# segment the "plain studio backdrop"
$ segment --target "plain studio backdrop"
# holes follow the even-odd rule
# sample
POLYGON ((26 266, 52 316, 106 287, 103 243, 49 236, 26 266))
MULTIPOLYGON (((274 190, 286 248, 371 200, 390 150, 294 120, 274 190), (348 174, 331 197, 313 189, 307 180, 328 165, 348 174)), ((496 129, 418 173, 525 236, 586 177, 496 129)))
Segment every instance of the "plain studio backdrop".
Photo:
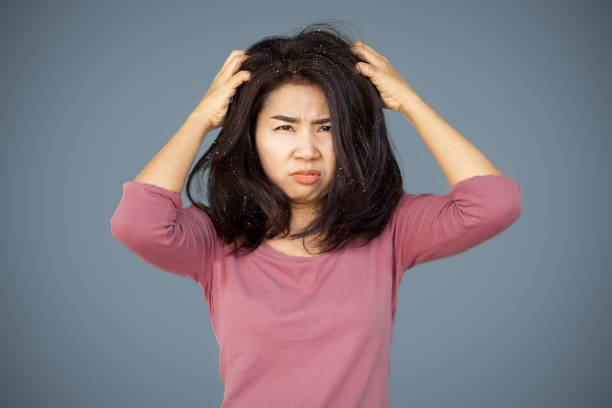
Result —
MULTIPOLYGON (((603 1, 437 1, 243 1, 4 1, 1 6, 2 86, 2 241, 0 369, 0 406, 9 407, 219 407, 224 393, 218 369, 218 348, 201 288, 194 281, 159 270, 139 259, 111 235, 109 221, 122 195, 121 184, 134 178, 176 131, 201 98, 232 49, 244 49, 266 35, 291 34, 311 22, 341 20, 340 29, 380 52, 427 103, 485 154, 506 175, 520 182, 523 202, 522 216, 505 232, 462 254, 408 269, 401 284, 391 351, 390 391, 393 407, 612 407, 611 185, 611 3, 603 1)), ((450 187, 435 159, 408 120, 400 112, 384 111, 408 192, 446 194, 450 187)), ((214 139, 219 129, 206 136, 198 158, 214 139)))

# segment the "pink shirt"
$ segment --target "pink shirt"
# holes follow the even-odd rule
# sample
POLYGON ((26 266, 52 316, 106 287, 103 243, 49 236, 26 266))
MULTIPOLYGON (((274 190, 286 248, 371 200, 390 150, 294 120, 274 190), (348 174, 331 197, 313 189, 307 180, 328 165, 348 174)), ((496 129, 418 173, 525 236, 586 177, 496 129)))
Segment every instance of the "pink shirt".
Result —
POLYGON ((520 185, 513 179, 504 176, 486 175, 472 177, 455 184, 446 195, 404 193, 399 206, 383 233, 366 246, 346 248, 315 257, 303 257, 284 254, 264 243, 248 256, 228 256, 229 247, 221 244, 208 215, 193 205, 184 208, 180 194, 150 184, 128 181, 123 184, 123 195, 111 219, 111 234, 142 259, 160 269, 195 280, 202 288, 219 348, 219 370, 225 390, 221 408, 284 407, 390 408, 388 385, 390 370, 390 348, 398 289, 404 271, 418 264, 461 253, 497 235, 516 221, 522 210, 520 185))

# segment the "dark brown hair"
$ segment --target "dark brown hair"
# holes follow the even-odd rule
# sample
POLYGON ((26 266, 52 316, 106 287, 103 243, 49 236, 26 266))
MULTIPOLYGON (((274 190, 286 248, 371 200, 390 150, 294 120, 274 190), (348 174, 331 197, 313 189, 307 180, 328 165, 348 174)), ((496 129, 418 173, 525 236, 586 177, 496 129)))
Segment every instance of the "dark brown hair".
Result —
POLYGON ((316 23, 305 27, 296 36, 269 36, 251 45, 246 51, 247 57, 238 69, 251 71, 251 79, 240 85, 231 100, 221 130, 208 149, 196 163, 187 180, 187 195, 191 203, 207 213, 213 223, 218 236, 226 244, 234 244, 234 253, 241 249, 247 253, 257 248, 264 238, 286 237, 289 232, 290 214, 289 199, 283 191, 269 180, 262 167, 255 146, 256 120, 268 93, 287 83, 309 83, 318 85, 325 95, 329 107, 336 165, 329 192, 320 206, 318 216, 302 232, 292 234, 289 238, 300 238, 316 234, 319 254, 352 244, 367 243, 383 231, 402 195, 402 177, 389 140, 380 95, 371 81, 356 70, 355 65, 360 59, 349 50, 350 39, 328 23, 316 23), (191 195, 190 186, 195 175, 203 174, 209 169, 207 188, 210 206, 194 200, 191 195))

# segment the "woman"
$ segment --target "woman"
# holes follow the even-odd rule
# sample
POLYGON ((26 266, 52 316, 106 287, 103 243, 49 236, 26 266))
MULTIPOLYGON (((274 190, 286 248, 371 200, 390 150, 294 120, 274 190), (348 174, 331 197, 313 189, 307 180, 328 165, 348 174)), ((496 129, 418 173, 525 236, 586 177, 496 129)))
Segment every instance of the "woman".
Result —
POLYGON ((111 233, 134 253, 158 268, 196 280, 203 290, 220 350, 220 373, 225 389, 223 407, 390 407, 388 383, 390 367, 389 354, 398 288, 404 272, 415 265, 461 253, 500 233, 517 220, 522 208, 520 185, 503 174, 475 147, 434 112, 396 72, 386 58, 361 41, 351 43, 332 27, 314 24, 293 37, 268 37, 244 50, 233 50, 205 95, 179 130, 133 181, 124 182, 122 199, 111 219, 111 233), (402 178, 387 136, 382 108, 400 111, 411 121, 439 163, 450 185, 449 194, 409 194, 402 190, 402 178), (221 126, 218 136, 188 176, 187 194, 193 206, 183 207, 181 191, 205 134, 221 126), (193 200, 189 187, 195 175, 210 171, 206 181, 210 206, 193 200))

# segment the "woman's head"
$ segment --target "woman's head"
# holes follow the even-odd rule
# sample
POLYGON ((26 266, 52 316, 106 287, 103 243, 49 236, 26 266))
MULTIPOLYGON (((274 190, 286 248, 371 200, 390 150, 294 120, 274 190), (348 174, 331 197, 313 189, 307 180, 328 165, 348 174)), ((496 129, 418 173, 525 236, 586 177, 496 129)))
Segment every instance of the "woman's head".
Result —
POLYGON ((282 190, 290 201, 292 210, 316 206, 316 203, 324 199, 328 192, 335 172, 335 157, 330 115, 325 96, 317 84, 289 82, 270 92, 264 97, 264 101, 256 120, 255 135, 255 142, 257 154, 265 174, 270 181, 282 190), (305 171, 317 175, 299 175, 294 173, 305 171))
POLYGON ((221 130, 210 147, 198 161, 187 179, 187 193, 191 202, 206 211, 211 218, 219 236, 225 243, 249 250, 256 248, 264 238, 281 237, 289 233, 292 206, 301 205, 315 205, 318 215, 303 231, 290 235, 294 238, 319 235, 319 249, 323 252, 357 241, 368 241, 382 232, 402 194, 402 178, 388 138, 380 96, 374 85, 356 70, 355 65, 360 60, 349 49, 350 40, 333 27, 325 24, 313 24, 292 37, 280 36, 267 37, 250 46, 246 51, 247 57, 238 70, 251 71, 251 79, 239 86, 231 100, 221 130), (207 207, 191 198, 190 185, 195 174, 202 173, 209 169, 207 192, 210 203, 207 207), (310 185, 300 183, 290 175, 295 170, 315 169, 321 172, 320 178, 310 185), (269 118, 278 115, 295 118, 295 123, 269 118), (311 124, 317 119, 329 119, 324 123, 311 124))

